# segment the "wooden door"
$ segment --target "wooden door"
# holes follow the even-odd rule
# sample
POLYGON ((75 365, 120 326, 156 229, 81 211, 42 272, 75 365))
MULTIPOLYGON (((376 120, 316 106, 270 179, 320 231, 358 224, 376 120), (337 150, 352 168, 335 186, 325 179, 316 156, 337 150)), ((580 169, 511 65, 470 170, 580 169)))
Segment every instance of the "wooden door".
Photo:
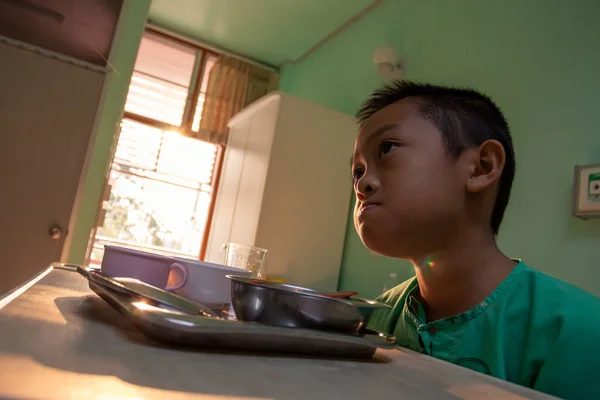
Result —
POLYGON ((90 69, 0 42, 0 257, 0 295, 25 282, 60 257, 90 137, 103 84, 104 74, 90 69), (54 234, 49 233, 52 226, 56 227, 54 234))

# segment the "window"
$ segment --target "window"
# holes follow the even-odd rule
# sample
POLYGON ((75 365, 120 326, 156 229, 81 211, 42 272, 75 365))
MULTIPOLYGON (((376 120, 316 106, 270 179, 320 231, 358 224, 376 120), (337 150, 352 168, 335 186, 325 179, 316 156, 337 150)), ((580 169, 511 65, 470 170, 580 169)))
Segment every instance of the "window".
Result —
POLYGON ((130 85, 125 108, 126 112, 160 121, 177 127, 181 126, 192 77, 197 52, 192 48, 179 45, 161 37, 147 34, 142 39, 130 85))
POLYGON ((201 253, 214 191, 214 176, 221 150, 218 146, 185 135, 186 130, 198 131, 210 70, 219 56, 214 52, 174 40, 149 30, 142 39, 127 96, 124 118, 121 123, 119 136, 109 176, 108 190, 90 254, 90 263, 100 263, 105 243, 172 255, 178 255, 198 258, 201 253))
MULTIPOLYGON (((200 120, 206 92, 208 85, 208 79, 204 79, 201 84, 200 89, 199 98, 198 96, 197 104, 193 119, 192 130, 196 132, 199 130, 200 120)), ((209 56, 206 61, 205 68, 205 76, 207 77, 215 63, 216 63, 217 57, 213 56, 209 56)))

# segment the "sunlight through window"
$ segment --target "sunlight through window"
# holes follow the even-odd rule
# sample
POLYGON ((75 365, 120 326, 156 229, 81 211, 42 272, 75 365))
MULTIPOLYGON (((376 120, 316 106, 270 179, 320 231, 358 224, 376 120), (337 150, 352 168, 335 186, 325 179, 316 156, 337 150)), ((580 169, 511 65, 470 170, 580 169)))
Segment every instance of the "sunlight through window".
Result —
POLYGON ((104 214, 95 236, 90 263, 101 262, 104 244, 111 244, 171 255, 180 255, 197 258, 200 254, 213 195, 213 176, 219 152, 217 146, 182 134, 181 129, 191 123, 192 130, 198 130, 210 71, 218 57, 212 52, 178 43, 154 33, 146 33, 141 44, 130 85, 125 107, 125 116, 121 124, 119 137, 109 177, 110 191, 103 204, 104 214), (198 93, 195 110, 186 117, 186 110, 192 93, 198 93))

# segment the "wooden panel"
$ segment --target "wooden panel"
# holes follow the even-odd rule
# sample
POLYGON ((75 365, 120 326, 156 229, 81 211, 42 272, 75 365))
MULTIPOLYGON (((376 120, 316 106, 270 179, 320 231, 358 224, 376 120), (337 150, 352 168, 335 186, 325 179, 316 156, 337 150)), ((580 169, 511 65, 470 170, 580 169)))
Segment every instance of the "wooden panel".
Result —
POLYGON ((355 124, 353 117, 279 93, 274 93, 249 106, 230 121, 230 142, 227 149, 224 171, 210 234, 211 238, 207 260, 223 263, 224 255, 220 248, 223 243, 229 241, 266 248, 268 250, 266 276, 282 278, 291 283, 326 290, 335 290, 337 286, 344 242, 351 189, 350 173, 348 164, 354 144, 355 124), (244 149, 234 145, 242 136, 246 137, 244 149))
POLYGON ((288 95, 283 97, 263 202, 256 244, 269 250, 269 273, 283 275, 289 283, 325 290, 337 290, 352 187, 349 161, 353 150, 356 127, 353 117, 326 108, 288 95))
POLYGON ((5 261, 0 268, 0 294, 28 279, 46 265, 59 258, 64 236, 58 240, 52 239, 48 233, 49 226, 55 223, 67 228, 89 140, 105 75, 0 43, 0 143, 0 227, 0 253, 5 261))
POLYGON ((222 246, 229 241, 230 234, 236 205, 238 189, 240 182, 250 127, 249 120, 231 128, 227 145, 226 151, 224 155, 223 165, 213 213, 209 235, 205 260, 210 262, 219 263, 224 263, 225 259, 225 255, 222 246))
POLYGON ((241 176, 238 191, 230 236, 230 242, 254 245, 256 238, 259 220, 262 208, 263 195, 269 167, 271 148, 275 131, 275 126, 278 116, 279 102, 273 101, 267 104, 249 117, 250 127, 241 176))

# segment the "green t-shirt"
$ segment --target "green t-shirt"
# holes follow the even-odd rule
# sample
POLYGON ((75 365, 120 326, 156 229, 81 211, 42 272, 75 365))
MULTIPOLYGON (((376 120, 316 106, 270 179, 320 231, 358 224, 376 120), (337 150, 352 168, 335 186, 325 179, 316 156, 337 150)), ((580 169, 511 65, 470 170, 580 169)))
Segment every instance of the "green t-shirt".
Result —
POLYGON ((520 262, 506 279, 483 301, 470 310, 459 315, 427 323, 424 311, 415 296, 419 292, 417 278, 412 278, 381 296, 378 301, 391 305, 392 309, 379 310, 370 318, 369 328, 395 335, 399 345, 483 373, 556 396, 571 399, 600 399, 600 299, 569 284, 532 269, 520 262))

